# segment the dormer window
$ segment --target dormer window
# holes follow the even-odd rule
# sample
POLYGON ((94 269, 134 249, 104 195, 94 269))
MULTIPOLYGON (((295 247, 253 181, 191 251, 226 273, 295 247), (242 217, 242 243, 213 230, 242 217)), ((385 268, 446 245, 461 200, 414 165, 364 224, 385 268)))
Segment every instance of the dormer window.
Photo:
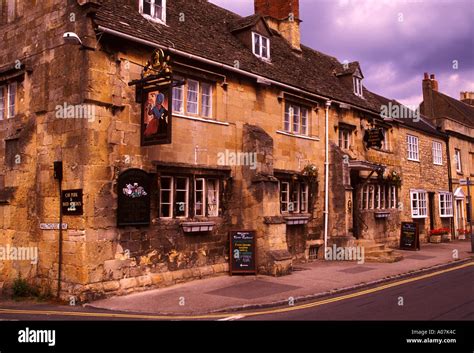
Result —
POLYGON ((267 60, 271 59, 270 58, 270 40, 266 37, 254 32, 252 32, 252 46, 254 55, 258 57, 267 60))
POLYGON ((166 0, 139 0, 139 12, 146 18, 155 21, 163 23, 167 22, 166 21, 166 0))
POLYGON ((354 90, 355 95, 362 97, 363 96, 362 85, 362 81, 361 77, 357 76, 353 76, 354 90))

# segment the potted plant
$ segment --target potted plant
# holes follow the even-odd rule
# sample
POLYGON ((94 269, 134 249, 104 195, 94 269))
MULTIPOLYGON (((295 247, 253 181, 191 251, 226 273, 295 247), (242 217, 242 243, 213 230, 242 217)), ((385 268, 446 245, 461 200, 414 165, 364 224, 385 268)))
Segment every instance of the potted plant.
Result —
POLYGON ((440 228, 438 229, 434 229, 430 231, 430 236, 429 241, 432 243, 441 243, 442 237, 442 231, 444 231, 440 228))
POLYGON ((458 235, 458 239, 463 240, 467 239, 466 238, 466 235, 470 233, 469 232, 467 229, 457 229, 458 235))

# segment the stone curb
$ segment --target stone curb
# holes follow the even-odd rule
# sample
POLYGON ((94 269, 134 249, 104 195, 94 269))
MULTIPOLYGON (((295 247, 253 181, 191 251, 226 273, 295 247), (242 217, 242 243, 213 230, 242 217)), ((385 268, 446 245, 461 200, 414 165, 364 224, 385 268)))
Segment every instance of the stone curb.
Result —
MULTIPOLYGON (((429 267, 400 274, 385 277, 381 279, 368 282, 363 282, 352 286, 334 289, 329 291, 297 297, 293 297, 295 303, 302 303, 309 300, 332 296, 333 295, 349 292, 357 289, 366 288, 380 284, 394 281, 394 280, 407 278, 426 273, 433 272, 440 269, 444 269, 457 266, 461 264, 472 262, 474 261, 474 257, 469 257, 464 259, 456 260, 446 263, 436 265, 429 267)), ((207 313, 213 313, 236 312, 254 309, 261 309, 288 305, 288 299, 266 303, 256 304, 248 304, 240 306, 234 306, 226 308, 214 310, 207 313)))
MULTIPOLYGON (((445 269, 474 261, 474 256, 473 256, 462 259, 451 261, 447 263, 438 264, 433 266, 386 277, 384 278, 368 282, 363 282, 352 286, 334 289, 329 291, 313 294, 303 296, 293 297, 295 303, 302 303, 314 299, 329 297, 338 294, 349 292, 354 290, 373 286, 384 283, 391 282, 398 279, 408 278, 425 273, 429 273, 441 269, 445 269)), ((168 316, 171 318, 174 316, 187 316, 213 314, 232 313, 254 309, 262 309, 288 305, 288 299, 265 303, 255 304, 249 304, 234 306, 203 312, 185 312, 181 313, 159 312, 138 312, 143 315, 157 315, 168 316)), ((138 311, 110 309, 96 306, 90 303, 87 303, 82 306, 108 311, 131 312, 135 313, 138 311)))

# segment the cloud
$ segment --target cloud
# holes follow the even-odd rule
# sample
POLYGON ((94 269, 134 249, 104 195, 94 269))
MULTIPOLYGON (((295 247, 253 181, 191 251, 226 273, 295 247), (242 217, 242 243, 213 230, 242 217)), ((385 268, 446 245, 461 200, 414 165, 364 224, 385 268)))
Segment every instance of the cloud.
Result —
MULTIPOLYGON (((300 0, 300 7, 302 42, 318 51, 337 57, 341 61, 359 61, 365 77, 364 85, 376 93, 402 101, 413 101, 421 96, 421 82, 424 72, 435 73, 439 81, 440 91, 455 98, 459 98, 459 91, 474 89, 474 8, 472 0, 326 0, 300 0)), ((212 0, 212 2, 244 16, 253 14, 253 0, 212 0)))

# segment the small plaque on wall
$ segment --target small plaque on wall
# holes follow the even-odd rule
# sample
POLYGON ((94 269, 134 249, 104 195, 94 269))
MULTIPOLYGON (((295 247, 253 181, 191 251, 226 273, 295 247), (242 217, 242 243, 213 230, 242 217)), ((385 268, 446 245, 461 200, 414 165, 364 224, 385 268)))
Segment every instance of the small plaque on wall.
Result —
POLYGON ((118 181, 118 189, 117 226, 145 226, 150 224, 150 188, 151 186, 150 175, 146 172, 140 169, 128 169, 120 174, 118 181))
POLYGON ((61 196, 61 201, 62 211, 63 215, 83 215, 83 189, 72 189, 70 190, 63 190, 61 196))

